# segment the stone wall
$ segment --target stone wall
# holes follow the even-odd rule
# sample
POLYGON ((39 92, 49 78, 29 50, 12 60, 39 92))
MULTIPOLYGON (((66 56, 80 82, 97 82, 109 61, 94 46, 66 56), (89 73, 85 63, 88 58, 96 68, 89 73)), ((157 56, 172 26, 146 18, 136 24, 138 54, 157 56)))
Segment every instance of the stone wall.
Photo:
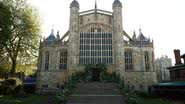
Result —
POLYGON ((43 55, 38 58, 43 58, 41 60, 43 61, 39 61, 38 65, 38 67, 39 65, 38 70, 40 70, 44 71, 45 69, 45 53, 48 52, 49 52, 49 71, 54 70, 59 70, 59 66, 60 62, 59 64, 60 56, 60 52, 63 51, 67 51, 67 47, 65 46, 62 47, 57 45, 53 45, 53 46, 42 47, 40 50, 42 54, 40 55, 43 55))
POLYGON ((128 86, 131 90, 142 91, 146 91, 147 93, 148 89, 148 86, 150 86, 157 83, 157 79, 156 74, 155 72, 148 72, 136 71, 138 72, 134 71, 132 72, 121 72, 124 73, 120 75, 122 75, 123 78, 124 76, 125 85, 128 86))
POLYGON ((149 52, 150 70, 147 71, 154 71, 154 53, 153 55, 154 49, 151 47, 124 47, 125 51, 127 50, 131 50, 132 51, 133 59, 132 57, 133 61, 133 70, 136 71, 146 71, 145 68, 145 61, 144 54, 145 52, 149 52))
POLYGON ((43 90, 43 86, 47 86, 49 87, 44 87, 45 92, 47 89, 49 93, 50 92, 52 92, 48 90, 55 90, 59 89, 57 87, 57 85, 61 85, 63 83, 67 80, 70 73, 66 70, 57 70, 55 71, 38 71, 37 74, 36 88, 36 92, 39 93, 43 92, 40 90, 43 90))
POLYGON ((90 14, 79 16, 80 26, 81 27, 85 25, 87 25, 93 23, 105 24, 111 26, 112 26, 112 16, 110 15, 103 14, 97 13, 96 15, 94 14, 90 14))

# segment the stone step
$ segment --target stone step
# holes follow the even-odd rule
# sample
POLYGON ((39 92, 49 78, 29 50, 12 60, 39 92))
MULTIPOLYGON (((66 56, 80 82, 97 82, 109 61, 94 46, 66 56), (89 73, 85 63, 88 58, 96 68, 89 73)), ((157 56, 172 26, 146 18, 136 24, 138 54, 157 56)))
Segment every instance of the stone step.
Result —
POLYGON ((121 95, 113 95, 115 96, 111 95, 101 95, 103 96, 95 95, 91 95, 77 96, 75 95, 74 97, 73 95, 71 96, 70 97, 67 104, 124 104, 124 97, 121 95))
POLYGON ((92 95, 96 95, 94 94, 99 95, 120 95, 120 91, 117 84, 113 83, 104 83, 95 82, 91 83, 78 83, 74 91, 74 94, 80 94, 84 95, 84 94, 88 95, 88 94, 92 95))
POLYGON ((69 97, 68 102, 67 104, 125 104, 124 101, 124 96, 121 95, 117 84, 113 83, 103 83, 97 82, 93 82, 91 83, 79 83, 77 84, 75 90, 74 88, 74 93, 69 97))

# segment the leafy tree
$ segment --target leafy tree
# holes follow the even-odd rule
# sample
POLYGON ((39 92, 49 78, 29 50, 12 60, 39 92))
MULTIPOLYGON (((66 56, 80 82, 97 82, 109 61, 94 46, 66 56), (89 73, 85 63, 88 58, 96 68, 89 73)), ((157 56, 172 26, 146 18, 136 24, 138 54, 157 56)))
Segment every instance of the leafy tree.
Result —
MULTIPOLYGON (((40 25, 37 11, 29 4, 28 4, 27 0, 0 0, 1 5, 3 5, 3 7, 7 7, 7 11, 9 11, 6 18, 11 18, 6 21, 3 21, 4 24, 1 24, 0 26, 4 26, 2 29, 3 33, 2 31, 0 35, 3 36, 1 37, 6 37, 6 41, 2 41, 1 43, 1 44, 7 55, 11 61, 11 73, 15 73, 16 71, 16 66, 18 62, 18 60, 22 60, 20 59, 24 58, 28 59, 23 63, 29 62, 36 56, 37 52, 39 39, 40 25)), ((4 18, 4 16, 0 14, 0 18, 4 18)), ((3 40, 5 38, 1 39, 3 40)))
POLYGON ((3 52, 3 43, 5 43, 10 36, 11 30, 11 26, 13 22, 11 15, 10 7, 9 7, 5 5, 4 5, 2 1, 0 1, 0 52, 2 56, 3 52))
POLYGON ((9 70, 8 71, 9 67, 8 62, 9 64, 9 59, 8 59, 6 51, 4 47, 4 43, 6 43, 8 39, 9 38, 10 38, 11 29, 11 25, 13 22, 11 15, 10 7, 9 7, 5 5, 4 5, 2 1, 0 1, 0 74, 2 75, 3 73, 7 73, 9 70))

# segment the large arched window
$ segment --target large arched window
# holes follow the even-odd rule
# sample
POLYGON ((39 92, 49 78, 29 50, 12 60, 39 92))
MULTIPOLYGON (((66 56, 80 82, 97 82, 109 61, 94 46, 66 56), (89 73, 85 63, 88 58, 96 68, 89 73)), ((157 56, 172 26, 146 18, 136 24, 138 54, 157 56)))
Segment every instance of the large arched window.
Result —
POLYGON ((149 52, 145 52, 144 56, 145 60, 145 70, 148 71, 149 71, 150 67, 149 52))
POLYGON ((80 64, 96 64, 100 63, 111 64, 113 63, 112 54, 112 32, 105 29, 107 27, 102 26, 98 24, 94 24, 88 27, 83 27, 86 28, 87 28, 88 31, 85 30, 80 32, 80 58, 79 60, 80 64), (90 32, 89 30, 90 28, 90 32))
POLYGON ((45 52, 45 70, 49 70, 49 52, 45 52))
POLYGON ((132 51, 130 50, 125 50, 124 54, 125 58, 125 70, 133 70, 133 64, 132 51))

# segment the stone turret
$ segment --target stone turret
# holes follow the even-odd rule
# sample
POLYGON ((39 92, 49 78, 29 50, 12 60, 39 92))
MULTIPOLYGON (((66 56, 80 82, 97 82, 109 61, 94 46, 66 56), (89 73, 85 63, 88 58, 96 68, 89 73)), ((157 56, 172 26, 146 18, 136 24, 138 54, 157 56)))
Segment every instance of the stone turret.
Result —
POLYGON ((113 8, 116 7, 122 7, 122 3, 118 0, 114 0, 113 4, 113 8))
POLYGON ((132 40, 133 39, 134 42, 136 39, 136 34, 134 29, 132 40))
POLYGON ((122 19, 122 4, 119 0, 115 0, 113 3, 113 7, 112 5, 113 9, 113 33, 114 43, 113 41, 114 49, 114 62, 117 70, 124 70, 124 59, 121 57, 124 57, 124 47, 123 34, 122 19))
POLYGON ((60 34, 58 29, 57 34, 57 40, 60 40, 60 34))
POLYGON ((79 9, 79 5, 78 1, 74 0, 73 0, 71 4, 70 3, 70 8, 75 7, 79 9))
POLYGON ((77 66, 79 63, 79 5, 78 1, 74 0, 73 0, 71 4, 70 5, 70 19, 69 34, 68 49, 68 68, 69 70, 73 70, 78 67, 77 66))

